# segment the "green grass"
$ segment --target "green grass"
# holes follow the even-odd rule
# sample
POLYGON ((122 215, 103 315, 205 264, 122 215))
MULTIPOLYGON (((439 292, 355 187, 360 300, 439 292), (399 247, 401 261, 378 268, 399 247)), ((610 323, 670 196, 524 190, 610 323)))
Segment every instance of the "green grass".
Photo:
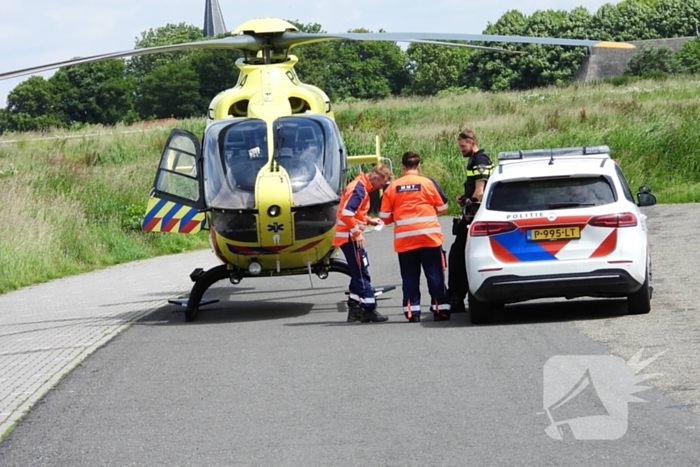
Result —
POLYGON ((495 159, 498 152, 507 150, 602 144, 611 146, 612 156, 618 160, 634 189, 645 183, 651 186, 661 202, 696 202, 700 200, 700 93, 696 76, 657 81, 649 80, 635 80, 626 85, 607 83, 576 84, 566 88, 557 87, 520 92, 496 93, 471 93, 458 96, 426 98, 394 99, 376 103, 368 102, 340 104, 335 107, 336 116, 351 154, 373 152, 375 133, 381 136, 383 156, 392 158, 397 173, 401 154, 408 150, 418 151, 423 159, 423 172, 437 179, 449 195, 459 192, 464 174, 464 161, 458 151, 455 139, 460 130, 467 127, 475 130, 479 138, 479 145, 495 159))
MULTIPOLYGON (((700 95, 697 77, 658 80, 627 80, 504 93, 474 93, 427 98, 392 99, 376 102, 341 103, 335 106, 335 114, 350 154, 373 154, 375 134, 381 137, 382 156, 391 158, 398 176, 401 156, 406 150, 415 150, 423 157, 422 172, 437 179, 450 198, 461 191, 465 162, 457 148, 455 136, 466 126, 478 132, 480 146, 495 158, 498 152, 507 150, 567 146, 608 144, 634 188, 644 184, 651 186, 662 204, 700 201, 700 95)), ((201 135, 205 121, 193 119, 147 129, 90 127, 79 132, 64 132, 4 135, 1 140, 18 140, 9 144, 0 144, 0 294, 31 284, 128 261, 208 247, 205 233, 192 236, 140 232, 140 224, 162 148, 171 129, 176 126, 201 135), (39 138, 58 135, 71 138, 44 140, 39 138)))

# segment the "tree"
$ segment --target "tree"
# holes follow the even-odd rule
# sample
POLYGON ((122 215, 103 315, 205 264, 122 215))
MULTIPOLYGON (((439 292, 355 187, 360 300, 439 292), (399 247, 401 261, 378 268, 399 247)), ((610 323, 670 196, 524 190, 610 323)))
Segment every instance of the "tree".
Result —
POLYGON ((233 87, 237 82, 240 70, 235 65, 236 60, 242 56, 241 52, 234 50, 223 50, 201 49, 193 52, 187 59, 192 69, 197 75, 199 84, 198 93, 200 97, 199 104, 202 109, 206 109, 208 104, 215 95, 224 90, 233 87))
POLYGON ((659 37, 684 37, 696 35, 696 26, 700 18, 700 0, 658 0, 650 15, 650 23, 653 23, 659 37))
POLYGON ((657 23, 654 19, 654 7, 649 2, 637 0, 627 0, 617 5, 606 4, 599 8, 593 18, 590 34, 592 38, 603 40, 618 41, 645 40, 663 37, 657 30, 657 23))
MULTIPOLYGON (((582 59, 586 52, 583 47, 568 47, 533 44, 525 45, 521 44, 499 43, 489 45, 506 49, 524 51, 527 55, 510 55, 491 52, 476 52, 471 55, 464 68, 462 84, 488 90, 524 89, 568 82, 579 67, 582 59)), ((585 38, 592 17, 585 8, 576 8, 572 12, 549 10, 535 12, 530 18, 515 10, 509 11, 494 24, 489 24, 484 34, 535 36, 540 37, 585 38)))
POLYGON ((197 73, 193 70, 189 60, 177 60, 158 67, 144 77, 139 89, 139 95, 137 99, 137 110, 143 119, 164 118, 172 117, 183 118, 205 115, 207 108, 202 106, 201 98, 199 92, 200 85, 197 73))
POLYGON ((43 130, 52 127, 66 126, 66 119, 60 109, 60 99, 52 83, 39 76, 32 76, 14 88, 8 95, 6 113, 6 129, 12 131, 26 131, 43 130))
POLYGON ((111 125, 121 122, 133 122, 136 118, 133 103, 135 88, 135 80, 126 74, 124 61, 120 59, 108 60, 73 66, 60 69, 49 79, 60 98, 60 108, 65 115, 69 123, 76 122, 111 125))
POLYGON ((4 134, 5 132, 10 130, 9 125, 9 113, 6 108, 0 108, 0 135, 4 134))
MULTIPOLYGON (((302 82, 316 86, 330 92, 328 85, 331 81, 331 65, 335 60, 335 51, 331 46, 331 41, 325 41, 299 46, 292 49, 291 53, 297 56, 299 61, 295 68, 296 73, 302 82)), ((317 23, 302 24, 297 21, 289 21, 293 24, 302 32, 314 33, 323 32, 321 25, 317 23)))
MULTIPOLYGON (((325 91, 331 100, 340 100, 349 98, 366 99, 381 98, 400 94, 401 90, 410 83, 410 76, 406 68, 407 56, 395 42, 387 41, 346 41, 325 41, 294 47, 292 53, 299 57, 299 62, 295 67, 297 74, 302 82, 317 86, 325 91)), ((316 23, 302 24, 296 21, 289 21, 301 31, 313 33, 324 32, 320 24, 316 23)), ((367 29, 358 28, 348 32, 369 33, 367 29)))
MULTIPOLYGON (((334 52, 334 59, 329 66, 328 80, 325 90, 332 99, 340 100, 349 98, 364 99, 377 99, 399 94, 403 88, 408 84, 410 79, 407 67, 407 57, 395 42, 375 41, 348 41, 334 41, 329 45, 334 52)), ((369 33, 367 29, 355 29, 349 32, 360 33, 369 33)))
MULTIPOLYGON (((141 39, 137 38, 135 44, 135 48, 143 48, 183 43, 198 41, 204 37, 201 29, 195 26, 180 23, 176 25, 170 23, 165 26, 149 30, 141 33, 141 39)), ((179 51, 168 53, 159 53, 132 57, 129 62, 128 66, 128 70, 139 82, 149 73, 158 67, 189 55, 192 51, 179 51)))
POLYGON ((465 64, 473 50, 466 48, 427 44, 413 43, 408 48, 406 52, 408 57, 409 69, 413 79, 405 89, 404 94, 427 95, 435 95, 440 91, 450 88, 455 88, 465 84, 468 88, 470 83, 462 83, 461 78, 465 64))
POLYGON ((677 64, 678 70, 682 72, 696 74, 700 73, 700 37, 697 37, 685 43, 678 52, 675 53, 674 58, 677 64))
POLYGON ((653 47, 644 45, 640 49, 631 59, 627 65, 624 74, 626 75, 641 76, 650 74, 661 73, 669 74, 676 72, 676 67, 673 56, 673 51, 669 48, 665 46, 657 47, 653 47))

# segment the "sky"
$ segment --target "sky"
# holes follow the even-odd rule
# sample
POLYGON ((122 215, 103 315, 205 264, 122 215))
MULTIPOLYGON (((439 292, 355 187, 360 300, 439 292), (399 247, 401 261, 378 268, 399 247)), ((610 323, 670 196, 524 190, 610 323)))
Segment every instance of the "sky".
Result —
MULTIPOLYGON (((4 0, 0 4, 0 72, 4 72, 78 57, 133 49, 142 32, 170 24, 185 23, 203 27, 205 0, 4 0)), ((364 28, 376 32, 381 29, 390 32, 419 32, 482 33, 489 23, 494 23, 507 11, 515 9, 527 15, 539 10, 553 9, 570 11, 581 5, 593 14, 605 3, 618 3, 614 0, 437 0, 419 2, 408 0, 219 0, 226 27, 231 30, 251 18, 272 17, 308 23, 319 23, 325 31, 332 33, 343 32, 356 28, 364 28)), ((0 81, 0 107, 5 107, 7 94, 29 76, 0 81)), ((53 71, 38 74, 48 79, 53 71)))

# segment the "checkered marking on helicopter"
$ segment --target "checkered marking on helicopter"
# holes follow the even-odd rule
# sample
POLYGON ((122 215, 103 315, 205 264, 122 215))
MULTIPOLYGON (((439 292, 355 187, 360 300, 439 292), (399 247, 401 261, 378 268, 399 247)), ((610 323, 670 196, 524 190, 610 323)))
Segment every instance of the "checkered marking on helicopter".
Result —
POLYGON ((204 226, 205 222, 205 215, 194 208, 153 197, 149 199, 145 217, 142 224, 142 230, 150 232, 168 232, 190 234, 198 233, 204 226))

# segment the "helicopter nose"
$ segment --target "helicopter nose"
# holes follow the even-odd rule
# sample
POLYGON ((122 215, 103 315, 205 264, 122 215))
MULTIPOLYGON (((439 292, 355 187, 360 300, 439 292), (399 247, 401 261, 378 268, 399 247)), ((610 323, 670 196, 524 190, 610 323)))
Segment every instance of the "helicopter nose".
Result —
POLYGON ((259 237, 261 246, 271 248, 288 246, 293 243, 293 223, 291 185, 289 178, 285 172, 267 172, 261 171, 256 182, 256 200, 259 212, 259 237))

